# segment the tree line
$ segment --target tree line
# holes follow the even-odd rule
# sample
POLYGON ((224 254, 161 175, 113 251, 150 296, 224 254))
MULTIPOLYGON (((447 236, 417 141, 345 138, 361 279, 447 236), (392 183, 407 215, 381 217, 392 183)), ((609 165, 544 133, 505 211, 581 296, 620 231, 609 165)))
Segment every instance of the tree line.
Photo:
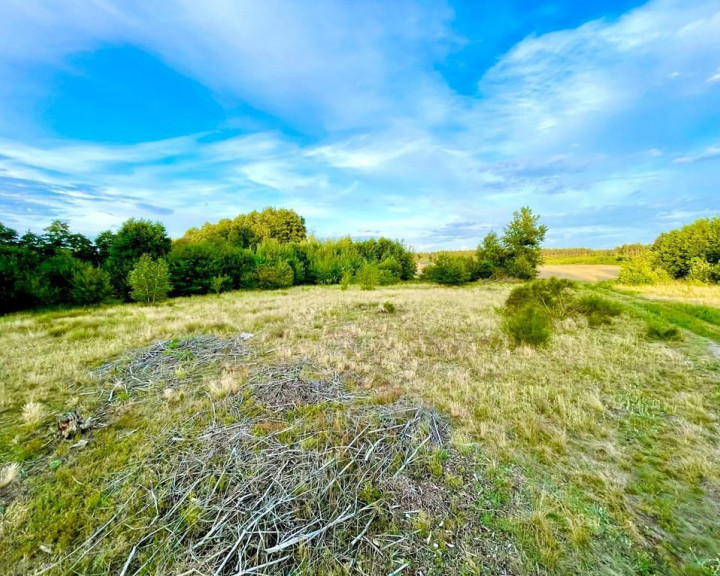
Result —
POLYGON ((525 280, 537 277, 539 266, 543 260, 541 245, 547 233, 547 227, 539 223, 540 215, 535 215, 530 208, 524 207, 514 213, 511 221, 505 228, 501 237, 495 232, 488 232, 474 253, 458 253, 446 252, 435 255, 432 262, 422 272, 423 279, 439 283, 457 285, 481 279, 517 278, 525 280))
POLYGON ((628 262, 623 263, 619 277, 620 282, 628 284, 650 284, 672 280, 682 280, 699 283, 720 283, 720 216, 711 218, 702 218, 681 228, 660 234, 652 245, 628 262))
POLYGON ((94 241, 71 231, 67 222, 55 220, 40 235, 29 232, 22 235, 0 223, 0 312, 43 306, 70 304, 82 305, 98 303, 110 299, 156 301, 168 296, 182 296, 245 288, 274 289, 299 284, 331 284, 357 282, 365 286, 408 280, 415 276, 414 256, 399 242, 383 238, 356 242, 348 238, 320 241, 307 235, 305 220, 292 210, 268 208, 188 230, 180 239, 172 241, 162 223, 130 218, 116 232, 106 231, 99 234, 94 241))

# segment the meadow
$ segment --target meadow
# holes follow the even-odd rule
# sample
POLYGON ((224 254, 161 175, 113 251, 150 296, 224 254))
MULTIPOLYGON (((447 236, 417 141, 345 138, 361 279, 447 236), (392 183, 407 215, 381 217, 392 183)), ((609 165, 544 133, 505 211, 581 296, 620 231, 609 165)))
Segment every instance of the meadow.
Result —
MULTIPOLYGON (((15 314, 0 318, 0 552, 3 574, 203 573, 191 558, 173 566, 169 536, 159 540, 163 519, 170 518, 199 549, 209 536, 199 503, 204 489, 193 486, 184 508, 156 494, 160 472, 157 455, 174 441, 195 455, 199 449, 190 437, 214 426, 253 422, 248 439, 269 438, 307 454, 347 454, 365 429, 349 415, 361 412, 338 396, 297 403, 290 409, 275 409, 269 397, 257 397, 257 376, 303 363, 359 401, 364 413, 385 414, 394 406, 421 406, 447 425, 442 443, 420 443, 402 459, 389 464, 415 491, 400 494, 381 477, 343 486, 371 517, 352 528, 336 524, 311 539, 286 540, 288 554, 279 573, 537 574, 720 574, 720 359, 706 337, 720 331, 717 286, 686 295, 656 286, 637 292, 600 285, 579 288, 620 302, 626 311, 610 323, 592 328, 584 317, 565 318, 547 347, 514 347, 502 332, 499 310, 514 285, 494 282, 455 287, 409 283, 370 291, 301 285, 281 291, 251 291, 173 299, 154 306, 128 304, 15 314), (165 354, 178 359, 171 377, 140 387, 109 387, 97 368, 158 341, 166 342, 165 354), (171 356, 184 339, 212 335, 222 339, 248 333, 246 356, 224 365, 192 363, 192 354, 171 356), (661 341, 648 337, 649 318, 664 317, 680 330, 680 337, 661 341), (69 413, 80 415, 89 429, 66 438, 58 434, 58 418, 69 413), (133 508, 129 521, 118 522, 119 509, 133 508), (679 308, 651 308, 656 302, 679 308), (122 479, 136 469, 132 482, 122 479)), ((328 486, 321 493, 330 503, 344 496, 328 486)), ((228 489, 218 476, 211 493, 228 489)), ((349 461, 346 468, 361 473, 363 467, 349 461)), ((227 563, 216 574, 235 573, 227 563)))

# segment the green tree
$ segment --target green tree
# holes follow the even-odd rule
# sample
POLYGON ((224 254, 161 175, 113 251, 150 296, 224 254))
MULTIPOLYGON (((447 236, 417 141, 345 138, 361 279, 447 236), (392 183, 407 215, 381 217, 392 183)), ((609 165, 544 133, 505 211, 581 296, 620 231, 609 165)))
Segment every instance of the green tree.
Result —
POLYGON ((72 289, 72 299, 74 303, 84 305, 101 303, 111 295, 112 291, 109 274, 101 268, 97 268, 88 263, 82 263, 77 266, 73 273, 71 281, 72 289))
POLYGON ((168 266, 164 259, 153 260, 149 254, 143 254, 139 259, 134 267, 128 275, 128 283, 131 288, 131 297, 136 301, 148 303, 153 303, 161 301, 167 298, 168 293, 171 289, 168 266))
POLYGON ((18 240, 18 236, 16 231, 6 226, 0 221, 0 245, 16 245, 18 240))
POLYGON ((243 248, 252 247, 266 239, 274 239, 283 244, 302 242, 308 237, 304 219, 293 210, 268 207, 261 211, 253 211, 247 214, 240 214, 232 220, 224 219, 215 224, 205 223, 200 229, 192 228, 185 233, 184 239, 190 241, 226 241, 243 248))
POLYGON ((699 219, 692 223, 681 228, 662 234, 656 239, 652 249, 655 254, 658 266, 667 271, 671 277, 678 279, 687 277, 691 272, 693 266, 698 267, 697 260, 708 263, 711 268, 720 263, 720 217, 699 219))
POLYGON ((542 262, 541 244, 545 239, 547 227, 539 223, 539 215, 534 215, 531 209, 526 206, 513 214, 513 218, 504 231, 502 239, 502 244, 507 252, 506 270, 512 275, 526 280, 537 276, 537 268, 542 262))
POLYGON ((490 232, 484 237, 482 242, 478 247, 476 251, 476 277, 481 278, 489 278, 494 274, 496 270, 503 270, 506 266, 508 258, 508 251, 503 245, 495 232, 490 232))
POLYGON ((116 236, 109 230, 105 230, 98 234, 95 239, 95 245, 97 253, 97 264, 104 265, 109 258, 110 250, 116 236))
POLYGON ((128 283, 129 274, 143 254, 147 254, 151 259, 165 258, 171 247, 171 241, 167 234, 164 226, 159 222, 152 222, 147 220, 129 219, 121 227, 115 235, 108 249, 108 256, 105 267, 111 276, 112 284, 120 296, 127 298, 131 289, 128 283))
POLYGON ((59 220, 55 220, 49 226, 45 228, 45 237, 46 245, 50 251, 56 254, 62 251, 67 251, 75 258, 88 262, 94 262, 97 257, 95 246, 88 238, 81 234, 75 234, 71 233, 69 223, 59 220))
POLYGON ((356 272, 356 280, 360 285, 362 290, 374 290, 380 281, 380 271, 377 264, 373 262, 367 262, 356 272))

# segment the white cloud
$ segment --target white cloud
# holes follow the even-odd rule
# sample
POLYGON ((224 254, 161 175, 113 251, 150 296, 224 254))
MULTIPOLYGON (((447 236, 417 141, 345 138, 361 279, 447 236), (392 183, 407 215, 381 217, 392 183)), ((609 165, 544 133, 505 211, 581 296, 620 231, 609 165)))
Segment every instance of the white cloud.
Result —
POLYGON ((685 164, 694 163, 700 161, 712 159, 716 158, 720 158, 720 148, 716 147, 710 147, 701 153, 694 155, 688 155, 679 157, 674 159, 672 163, 679 164, 685 164))
MULTIPOLYGON (((138 201, 172 211, 171 231, 269 204, 285 204, 313 217, 319 235, 378 229, 424 247, 474 242, 472 237, 445 241, 431 232, 471 221, 500 226, 517 206, 527 204, 556 219, 558 241, 566 242, 585 234, 614 238, 613 229, 627 233, 631 228, 614 220, 585 226, 575 221, 608 205, 621 206, 641 195, 651 213, 696 212, 698 202, 720 210, 720 201, 711 189, 720 174, 710 161, 699 166, 691 194, 677 194, 689 185, 680 165, 720 156, 720 149, 670 132, 663 140, 665 126, 684 126, 692 120, 677 103, 712 111, 720 41, 720 7, 716 1, 655 0, 614 20, 603 20, 522 40, 478 79, 478 95, 455 94, 433 67, 458 42, 451 29, 451 13, 442 2, 315 2, 210 0, 202 4, 188 0, 159 3, 66 0, 61 7, 36 0, 7 0, 1 22, 0 81, 29 62, 47 62, 60 67, 68 54, 110 43, 131 43, 152 52, 173 67, 203 83, 231 104, 242 101, 316 136, 308 142, 265 131, 230 137, 207 134, 128 146, 42 141, 33 144, 0 138, 0 176, 52 186, 76 185, 43 199, 39 192, 32 198, 91 231, 106 225, 112 212, 118 220, 138 213, 138 201), (640 138, 644 133, 661 135, 649 142, 640 138)), ((36 215, 12 215, 22 225, 35 225, 36 215)))

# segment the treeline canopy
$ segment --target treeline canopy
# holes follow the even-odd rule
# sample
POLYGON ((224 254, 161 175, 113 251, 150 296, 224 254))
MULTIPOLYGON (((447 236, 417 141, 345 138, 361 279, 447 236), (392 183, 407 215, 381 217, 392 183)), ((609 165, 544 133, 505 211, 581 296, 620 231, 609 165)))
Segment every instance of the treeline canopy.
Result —
POLYGON ((416 274, 413 255, 399 242, 383 238, 354 242, 350 238, 322 241, 308 237, 304 219, 292 210, 268 208, 190 230, 180 239, 171 241, 162 223, 135 219, 126 220, 117 232, 103 231, 93 242, 81 234, 72 234, 67 223, 55 220, 40 236, 29 232, 20 237, 16 232, 0 223, 0 312, 40 306, 98 303, 112 296, 126 300, 137 290, 128 282, 141 257, 146 256, 143 267, 147 269, 147 261, 163 261, 159 269, 167 270, 167 282, 163 282, 175 296, 187 295, 242 288, 274 289, 299 284, 331 284, 357 277, 371 277, 381 284, 410 279, 416 274))
POLYGON ((651 247, 635 258, 623 265, 619 278, 621 282, 629 284, 650 284, 666 280, 675 279, 706 283, 720 283, 720 217, 698 219, 692 223, 682 227, 659 235, 651 247))

